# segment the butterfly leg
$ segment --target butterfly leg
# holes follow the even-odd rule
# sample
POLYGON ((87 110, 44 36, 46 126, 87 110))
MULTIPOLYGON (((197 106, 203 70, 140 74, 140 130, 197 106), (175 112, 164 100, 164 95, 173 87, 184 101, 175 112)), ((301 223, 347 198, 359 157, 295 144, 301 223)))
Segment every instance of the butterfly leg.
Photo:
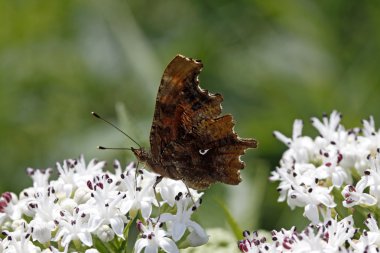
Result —
POLYGON ((191 196, 190 197, 193 203, 195 208, 197 208, 197 206, 193 197, 191 193, 189 188, 186 183, 185 184, 187 191, 187 196, 191 196))
POLYGON ((135 174, 135 182, 137 182, 137 178, 139 173, 139 167, 140 163, 138 160, 136 165, 135 169, 136 167, 135 174))
POLYGON ((158 208, 159 214, 156 222, 159 222, 160 218, 161 211, 160 208, 161 210, 161 205, 159 200, 157 198, 157 193, 156 188, 158 184, 162 181, 163 177, 164 176, 157 176, 156 181, 153 186, 154 195, 155 195, 158 205, 158 208))

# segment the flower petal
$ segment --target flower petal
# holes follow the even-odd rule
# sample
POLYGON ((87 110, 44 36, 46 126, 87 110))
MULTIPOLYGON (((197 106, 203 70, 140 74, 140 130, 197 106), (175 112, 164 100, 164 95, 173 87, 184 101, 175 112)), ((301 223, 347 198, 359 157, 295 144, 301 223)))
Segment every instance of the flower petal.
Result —
POLYGON ((160 217, 160 222, 164 223, 162 222, 172 221, 176 218, 175 217, 173 214, 167 213, 163 213, 165 214, 161 214, 160 217))
POLYGON ((361 197, 361 202, 366 205, 371 206, 376 204, 377 203, 377 199, 371 195, 369 194, 364 193, 361 197))
POLYGON ((90 233, 88 232, 84 232, 82 233, 78 233, 78 236, 79 238, 82 242, 84 244, 87 246, 92 246, 93 242, 92 244, 92 238, 90 233))
POLYGON ((131 207, 132 208, 134 201, 132 200, 124 200, 121 205, 120 208, 121 213, 125 214, 130 211, 131 207))
POLYGON ((171 253, 179 253, 179 249, 178 248, 174 242, 168 238, 164 237, 163 239, 162 237, 159 243, 160 247, 166 252, 171 253))
POLYGON ((146 247, 144 252, 147 253, 156 253, 158 252, 158 248, 157 245, 148 244, 146 247))
POLYGON ((302 135, 303 121, 299 119, 296 119, 293 124, 293 128, 292 139, 294 140, 301 136, 302 135))
POLYGON ((362 193, 367 186, 368 182, 368 178, 369 177, 366 176, 362 177, 356 185, 356 190, 358 193, 362 193))
POLYGON ((205 231, 198 223, 191 221, 190 222, 189 220, 188 225, 191 228, 188 230, 191 230, 190 234, 187 236, 186 241, 188 241, 190 246, 195 247, 208 243, 209 237, 205 231))
POLYGON ((118 217, 111 218, 110 221, 111 226, 116 235, 117 235, 122 238, 124 238, 123 235, 124 223, 122 219, 123 218, 116 216, 118 217))
POLYGON ((145 239, 140 238, 140 240, 139 238, 135 244, 135 247, 134 252, 136 253, 140 253, 142 249, 146 247, 148 245, 148 241, 145 239))
POLYGON ((317 206, 313 204, 309 204, 305 206, 304 216, 306 217, 315 224, 317 224, 319 222, 319 218, 317 206))
POLYGON ((152 208, 151 203, 149 203, 144 201, 142 202, 141 203, 141 213, 143 217, 145 220, 149 218, 151 214, 152 210, 152 208))
POLYGON ((186 227, 183 223, 181 223, 173 222, 172 233, 172 237, 174 241, 178 241, 183 235, 185 233, 186 227))

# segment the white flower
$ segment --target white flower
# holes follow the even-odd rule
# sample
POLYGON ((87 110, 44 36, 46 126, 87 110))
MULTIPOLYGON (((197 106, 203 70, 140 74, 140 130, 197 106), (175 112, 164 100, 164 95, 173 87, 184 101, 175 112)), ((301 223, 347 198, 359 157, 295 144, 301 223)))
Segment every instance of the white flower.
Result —
POLYGON ((379 251, 379 246, 373 244, 369 244, 368 237, 368 235, 365 231, 359 240, 351 240, 349 241, 351 248, 350 253, 378 253, 379 251))
POLYGON ((330 219, 325 224, 311 225, 301 232, 297 232, 293 226, 290 230, 283 229, 271 232, 273 242, 267 242, 266 237, 259 237, 257 232, 252 233, 252 235, 246 231, 243 234, 245 239, 237 243, 240 251, 252 253, 265 252, 276 252, 307 253, 311 252, 319 253, 348 252, 345 248, 345 243, 353 238, 356 230, 353 226, 353 218, 350 216, 338 222, 337 219, 330 219))
MULTIPOLYGON (((127 245, 124 236, 129 234, 129 223, 128 216, 133 218, 140 212, 145 220, 146 226, 138 222, 142 237, 135 243, 135 252, 157 252, 159 248, 167 252, 180 252, 172 237, 171 228, 175 227, 175 237, 184 237, 185 230, 189 230, 185 238, 181 241, 181 245, 195 246, 203 244, 209 239, 200 225, 190 220, 190 216, 193 211, 187 208, 189 203, 193 203, 190 198, 177 208, 174 192, 187 191, 186 187, 181 181, 163 180, 157 188, 156 193, 161 193, 166 210, 178 208, 177 213, 178 220, 168 219, 166 225, 163 223, 153 224, 150 218, 153 206, 158 206, 153 186, 157 183, 158 175, 142 169, 137 172, 132 163, 122 172, 119 161, 115 161, 116 174, 101 171, 106 163, 93 160, 86 166, 84 158, 80 156, 79 160, 68 159, 61 164, 57 164, 60 174, 57 180, 48 181, 48 174, 40 170, 27 169, 33 178, 34 187, 30 187, 22 191, 19 200, 15 194, 7 192, 2 194, 0 198, 0 226, 4 240, 0 239, 0 252, 42 252, 46 253, 77 252, 97 253, 99 249, 109 248, 116 251, 118 247, 123 247, 127 245), (181 226, 181 222, 186 226, 183 231, 181 226), (169 203, 175 204, 170 208, 169 203)), ((194 199, 199 199, 202 194, 194 190, 190 190, 194 199)))
POLYGON ((166 203, 171 207, 175 205, 176 201, 175 199, 179 192, 188 192, 188 189, 189 189, 191 195, 194 201, 196 202, 203 194, 202 192, 198 193, 197 191, 190 188, 185 187, 187 186, 182 181, 178 180, 173 180, 169 178, 163 178, 159 184, 157 186, 157 192, 159 192, 163 200, 161 204, 162 206, 165 202, 166 203))
MULTIPOLYGON (((239 241, 238 243, 238 247, 241 252, 248 253, 252 253, 273 252, 281 252, 280 250, 276 249, 276 248, 275 244, 271 244, 266 242, 267 241, 265 237, 259 237, 259 233, 256 231, 251 234, 248 230, 243 232, 244 239, 239 241)), ((273 239, 277 241, 277 237, 273 239)))
POLYGON ((158 252, 159 247, 165 251, 165 252, 174 253, 180 252, 176 245, 172 240, 167 237, 167 233, 159 227, 162 225, 158 222, 153 228, 152 222, 148 220, 147 223, 148 223, 146 228, 141 221, 137 222, 138 229, 142 232, 141 238, 136 241, 134 252, 139 253, 145 248, 145 253, 149 253, 158 252))
POLYGON ((291 139, 287 137, 278 131, 274 131, 273 134, 275 137, 289 147, 289 150, 286 151, 283 156, 283 159, 295 160, 300 163, 309 162, 312 160, 315 152, 315 145, 310 137, 302 137, 302 132, 303 122, 300 120, 295 120, 293 126, 293 131, 291 139))
MULTIPOLYGON (((370 161, 370 168, 367 169, 364 173, 368 178, 369 194, 373 196, 378 200, 380 200, 380 155, 378 152, 376 156, 377 157, 369 157, 370 161)), ((380 207, 380 201, 378 201, 376 206, 380 207)))
POLYGON ((28 199, 26 204, 27 204, 29 210, 33 213, 33 217, 40 219, 47 222, 52 221, 58 216, 57 211, 60 207, 56 204, 57 199, 54 193, 54 189, 49 187, 50 188, 48 188, 41 192, 36 192, 33 196, 28 199))
POLYGON ((339 248, 344 246, 345 242, 352 238, 356 232, 356 229, 353 227, 354 223, 352 216, 348 216, 340 221, 337 220, 337 218, 328 220, 325 224, 324 227, 323 233, 323 237, 328 243, 325 251, 330 250, 330 252, 334 252, 338 251, 339 248))
POLYGON ((199 224, 195 222, 190 220, 190 218, 196 207, 192 206, 188 207, 190 201, 192 204, 192 200, 188 198, 184 198, 181 192, 177 197, 176 205, 177 207, 177 211, 175 215, 169 213, 165 213, 160 215, 160 222, 167 222, 170 228, 171 235, 174 241, 177 241, 181 239, 187 229, 190 228, 193 230, 193 233, 196 233, 202 242, 208 241, 208 237, 206 233, 199 224))
POLYGON ((91 190, 87 187, 82 187, 80 188, 79 188, 75 191, 73 199, 78 205, 87 203, 87 201, 89 201, 91 197, 91 190))
POLYGON ((293 241, 292 245, 288 245, 292 248, 288 251, 290 252, 298 253, 317 252, 321 252, 325 253, 332 252, 337 252, 333 250, 326 250, 327 248, 327 242, 321 238, 322 234, 322 229, 317 229, 316 233, 313 228, 309 227, 307 227, 300 235, 296 235, 296 234, 291 237, 292 242, 293 241))
MULTIPOLYGON (((363 121, 363 129, 355 128, 347 131, 340 123, 342 115, 334 110, 330 116, 324 115, 322 119, 311 118, 312 125, 319 131, 319 136, 309 142, 300 142, 301 129, 299 121, 295 121, 293 128, 293 139, 288 138, 277 132, 273 134, 290 148, 284 152, 277 168, 269 178, 273 181, 279 181, 279 201, 286 201, 291 208, 298 206, 305 208, 304 215, 312 221, 315 226, 311 227, 300 233, 281 230, 282 233, 276 232, 272 233, 276 248, 276 252, 321 252, 325 253, 340 252, 360 253, 365 252, 379 252, 380 238, 380 231, 375 218, 369 216, 365 223, 370 231, 362 231, 359 238, 353 235, 359 230, 353 227, 353 220, 351 216, 345 218, 340 216, 346 212, 354 213, 356 217, 360 217, 367 210, 378 214, 380 205, 380 153, 380 130, 376 129, 373 117, 363 121), (339 191, 343 196, 343 207, 350 208, 344 211, 340 205, 336 208, 332 195, 339 191), (324 224, 319 223, 319 216, 330 219, 324 224), (331 219, 331 214, 337 214, 343 220, 331 219), (295 145, 297 139, 299 146, 295 145)), ((246 240, 241 245, 245 250, 241 250, 247 252, 252 242, 246 240)))
POLYGON ((351 240, 353 239, 348 240, 352 249, 350 252, 357 253, 363 253, 361 252, 370 253, 378 253, 379 251, 379 243, 377 242, 377 238, 374 237, 373 234, 371 236, 368 231, 363 231, 362 235, 360 236, 359 240, 351 240))
POLYGON ((275 181, 273 180, 280 181, 280 185, 277 189, 280 193, 279 201, 285 201, 288 196, 290 190, 294 190, 295 186, 300 186, 303 188, 310 185, 316 185, 315 181, 317 180, 316 176, 316 169, 314 165, 309 163, 295 163, 294 161, 282 160, 282 167, 278 167, 276 172, 273 172, 270 180, 275 181))
POLYGON ((79 208, 76 208, 73 214, 71 214, 66 211, 60 211, 61 218, 57 223, 58 229, 57 233, 53 241, 57 241, 61 239, 62 246, 67 248, 70 242, 74 240, 80 240, 84 245, 88 246, 92 246, 92 238, 88 226, 87 222, 88 218, 87 218, 85 213, 81 212, 79 208))
POLYGON ((341 114, 334 110, 330 115, 324 115, 322 119, 312 118, 311 123, 321 134, 313 140, 301 136, 302 128, 302 123, 299 119, 294 122, 292 138, 288 138, 278 132, 274 132, 275 136, 290 148, 284 152, 277 168, 271 175, 270 180, 278 181, 279 201, 286 201, 291 208, 298 206, 305 207, 304 215, 314 223, 320 221, 317 217, 335 206, 332 196, 334 188, 341 190, 345 199, 343 203, 344 207, 351 207, 355 205, 373 205, 377 203, 380 207, 380 186, 380 159, 376 159, 380 152, 380 130, 376 130, 373 117, 363 121, 363 132, 358 127, 348 131, 340 124, 341 114), (357 183, 356 187, 352 185, 359 177, 363 178, 357 183), (364 192, 369 186, 369 192, 364 192))
POLYGON ((30 240, 30 230, 26 222, 24 221, 20 221, 18 226, 17 226, 13 232, 5 230, 1 231, 3 235, 6 235, 6 240, 5 238, 3 242, 2 240, 2 245, 5 253, 25 253, 23 252, 37 253, 41 252, 41 249, 33 244, 30 240))
POLYGON ((38 241, 41 243, 45 243, 51 240, 51 232, 52 231, 55 229, 55 225, 53 221, 47 222, 40 219, 33 219, 29 224, 32 229, 32 237, 33 239, 38 241))
POLYGON ((195 247, 200 246, 206 244, 209 240, 209 236, 199 224, 194 224, 193 226, 189 226, 188 228, 190 232, 190 233, 186 238, 182 245, 186 248, 187 247, 195 247))
POLYGON ((99 238, 101 241, 106 242, 110 241, 114 238, 114 234, 115 234, 113 230, 107 225, 101 225, 97 230, 96 234, 99 238))
POLYGON ((311 120, 312 125, 318 130, 321 136, 324 139, 328 142, 337 142, 340 138, 339 139, 339 134, 344 131, 344 127, 339 124, 341 120, 342 116, 341 114, 336 111, 333 111, 330 116, 329 119, 326 114, 324 114, 321 122, 318 118, 312 117, 311 120))
POLYGON ((37 240, 41 243, 45 243, 51 240, 51 233, 56 227, 54 222, 59 215, 59 211, 57 211, 61 208, 56 202, 57 198, 55 196, 53 188, 49 187, 46 189, 41 189, 40 188, 41 192, 37 192, 32 196, 24 201, 28 209, 27 215, 33 218, 29 224, 32 230, 32 236, 33 240, 37 240))
POLYGON ((29 239, 23 239, 23 238, 20 240, 10 240, 8 245, 6 249, 5 248, 4 253, 26 253, 24 252, 33 253, 37 253, 41 252, 41 249, 33 244, 29 239))
POLYGON ((100 252, 96 249, 88 249, 84 252, 87 253, 98 253, 100 252))
POLYGON ((62 166, 61 164, 57 162, 56 165, 60 176, 59 176, 58 180, 51 182, 53 186, 57 192, 56 193, 59 198, 68 198, 74 190, 75 186, 76 188, 75 182, 75 178, 74 161, 76 160, 67 159, 69 160, 64 160, 62 166))
POLYGON ((54 247, 55 246, 51 246, 48 248, 43 250, 42 253, 66 253, 65 251, 61 251, 54 247))
POLYGON ((376 246, 380 245, 380 230, 378 226, 377 222, 371 214, 369 214, 367 219, 365 221, 366 226, 368 227, 369 231, 367 232, 366 233, 368 237, 368 243, 371 245, 376 245, 376 246))
POLYGON ((375 128, 375 122, 373 116, 371 116, 370 115, 369 120, 362 120, 363 128, 363 136, 368 137, 374 136, 378 133, 377 132, 375 128))
POLYGON ((374 118, 371 116, 368 121, 364 120, 362 121, 363 125, 363 136, 360 136, 358 140, 359 144, 364 149, 367 151, 367 154, 374 155, 374 157, 377 153, 378 148, 380 148, 380 129, 376 131, 375 126, 374 118))
POLYGON ((343 155, 337 150, 336 145, 329 145, 325 150, 321 150, 322 156, 322 165, 317 168, 316 175, 317 179, 331 179, 333 186, 340 188, 344 183, 348 183, 348 184, 352 183, 352 179, 350 173, 339 164, 343 160, 343 155))
POLYGON ((126 196, 120 207, 121 212, 124 213, 130 212, 131 217, 135 216, 137 211, 141 210, 142 216, 144 219, 148 219, 152 211, 152 204, 156 202, 156 198, 154 193, 153 186, 155 184, 157 176, 155 174, 145 171, 136 175, 136 169, 131 169, 127 171, 127 173, 123 174, 123 181, 127 189, 124 193, 126 196))
MULTIPOLYGON (((83 208, 90 214, 89 224, 89 228, 91 232, 95 231, 99 227, 102 225, 111 225, 112 228, 116 235, 123 238, 123 233, 124 225, 127 221, 126 216, 122 213, 118 207, 121 201, 125 198, 125 194, 120 194, 115 197, 112 196, 112 192, 107 191, 105 186, 113 183, 114 181, 110 180, 106 180, 108 181, 103 183, 99 183, 94 187, 93 196, 93 200, 89 201, 83 208)), ((88 184, 91 185, 90 181, 88 184)))
POLYGON ((71 196, 72 192, 79 188, 85 188, 88 180, 91 180, 97 176, 99 177, 101 175, 103 167, 106 165, 104 161, 99 162, 93 158, 86 167, 86 164, 83 155, 78 159, 68 159, 63 161, 62 166, 60 163, 56 163, 58 171, 60 175, 57 181, 52 181, 50 184, 56 189, 56 194, 59 199, 63 198, 67 198, 71 196))
POLYGON ((361 180, 357 183, 356 187, 352 185, 346 185, 342 191, 342 194, 345 199, 343 202, 343 206, 346 207, 351 207, 357 205, 364 205, 371 206, 376 204, 377 202, 376 198, 375 198, 369 194, 365 193, 364 192, 365 188, 369 187, 368 186, 368 178, 367 176, 363 176, 361 180))
POLYGON ((30 177, 32 178, 33 182, 33 187, 37 190, 43 188, 41 189, 46 189, 48 186, 49 185, 48 180, 51 174, 51 171, 53 171, 49 168, 45 170, 35 169, 31 168, 27 168, 27 172, 30 177))
MULTIPOLYGON (((330 189, 318 185, 316 180, 313 181, 309 180, 305 180, 304 182, 296 185, 292 185, 292 189, 288 191, 288 196, 287 200, 290 207, 293 208, 296 206, 305 207, 304 216, 311 220, 315 224, 319 222, 319 212, 318 208, 321 204, 328 208, 332 208, 336 206, 330 193, 330 189)), ((307 179, 307 177, 304 178, 307 179)))
POLYGON ((86 165, 85 160, 83 155, 82 155, 78 158, 80 159, 75 160, 73 165, 76 173, 74 174, 74 178, 76 186, 81 187, 85 187, 88 180, 90 180, 96 176, 102 175, 102 171, 106 163, 105 161, 99 161, 95 159, 93 159, 89 162, 87 166, 86 165))
POLYGON ((16 195, 16 194, 10 192, 6 192, 1 195, 0 200, 0 225, 2 225, 5 221, 9 219, 16 220, 21 219, 24 210, 24 201, 19 201, 16 195))

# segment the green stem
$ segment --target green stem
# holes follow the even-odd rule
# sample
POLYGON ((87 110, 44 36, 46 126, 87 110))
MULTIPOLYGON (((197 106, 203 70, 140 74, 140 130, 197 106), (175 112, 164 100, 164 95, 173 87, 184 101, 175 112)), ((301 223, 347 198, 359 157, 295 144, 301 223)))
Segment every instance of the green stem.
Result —
POLYGON ((82 250, 82 245, 80 241, 81 240, 73 240, 73 243, 75 248, 78 252, 82 252, 85 250, 82 250))

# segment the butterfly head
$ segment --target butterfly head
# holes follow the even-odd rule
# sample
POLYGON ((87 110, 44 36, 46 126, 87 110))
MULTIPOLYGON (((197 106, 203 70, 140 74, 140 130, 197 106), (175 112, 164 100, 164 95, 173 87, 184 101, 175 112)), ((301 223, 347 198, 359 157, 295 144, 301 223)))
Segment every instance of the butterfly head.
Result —
POLYGON ((134 153, 136 157, 140 162, 144 162, 148 161, 148 160, 150 157, 150 155, 145 149, 141 148, 131 148, 132 152, 134 153))

